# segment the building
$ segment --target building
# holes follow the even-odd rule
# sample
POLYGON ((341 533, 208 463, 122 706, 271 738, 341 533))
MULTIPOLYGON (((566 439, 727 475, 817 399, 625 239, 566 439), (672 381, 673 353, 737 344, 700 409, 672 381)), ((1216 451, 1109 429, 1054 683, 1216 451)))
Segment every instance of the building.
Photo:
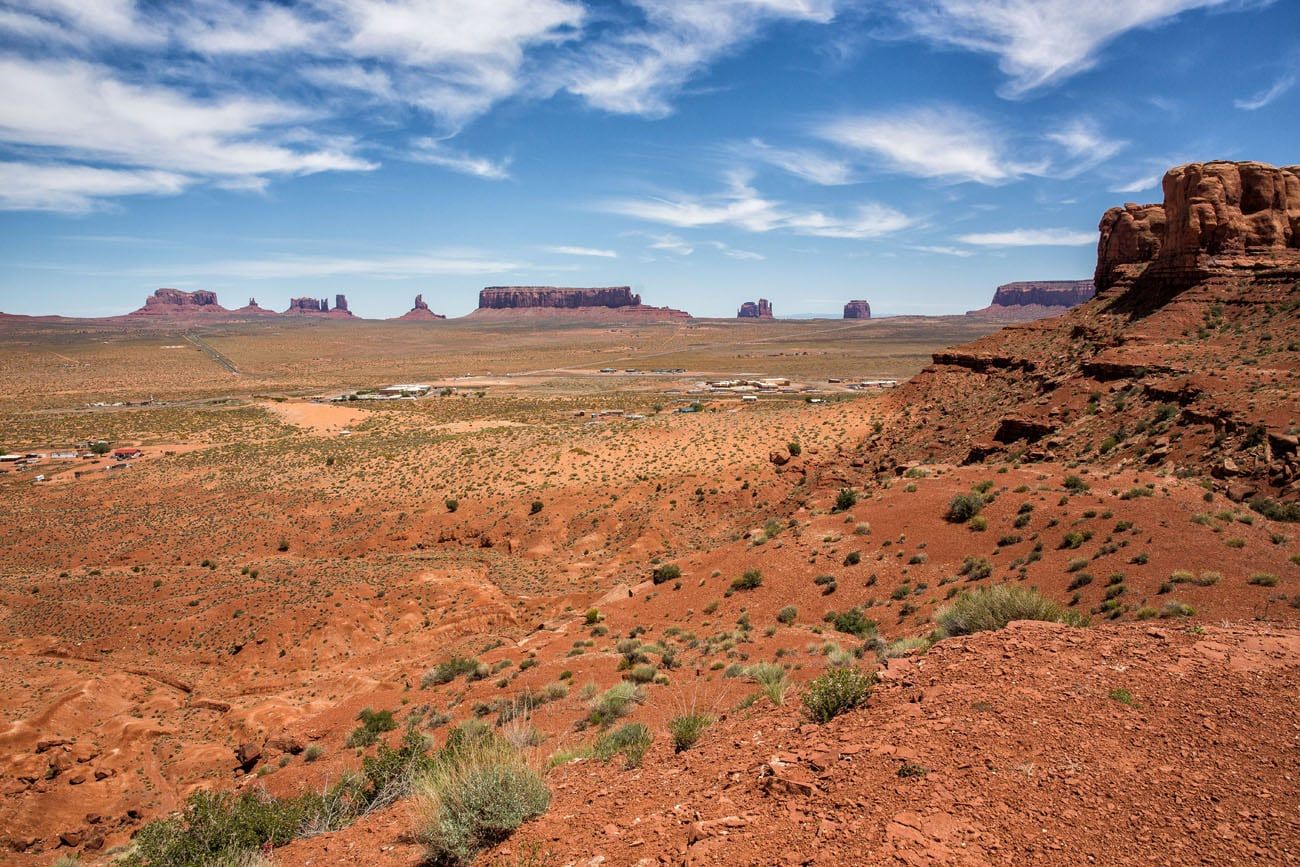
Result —
POLYGON ((119 460, 128 460, 140 457, 144 454, 140 449, 132 447, 115 449, 112 453, 112 458, 119 460))
POLYGON ((395 384, 379 389, 377 393, 385 396, 408 397, 420 397, 425 395, 430 391, 431 386, 427 384, 395 384))

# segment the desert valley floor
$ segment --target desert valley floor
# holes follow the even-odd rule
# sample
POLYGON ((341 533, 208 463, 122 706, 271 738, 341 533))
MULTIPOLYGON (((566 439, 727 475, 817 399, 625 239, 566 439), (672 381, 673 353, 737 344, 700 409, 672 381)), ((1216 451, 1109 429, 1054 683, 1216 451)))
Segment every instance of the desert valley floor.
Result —
MULTIPOLYGON (((139 457, 49 458, 0 473, 0 689, 1 863, 41 866, 66 853, 95 864, 128 850, 133 832, 179 808, 194 789, 261 789, 281 797, 329 786, 410 729, 440 743, 457 724, 479 719, 535 757, 551 790, 549 809, 480 857, 496 864, 818 863, 1289 863, 1300 857, 1300 529, 1250 505, 1195 455, 1252 455, 1264 446, 1242 427, 1216 425, 1142 369, 1066 380, 1055 396, 1075 408, 1053 444, 1002 446, 992 433, 1034 403, 997 381, 1011 352, 1051 352, 1058 319, 998 331, 998 320, 951 317, 838 322, 610 321, 135 323, 13 319, 0 324, 0 447, 18 453, 74 452, 100 440, 139 457), (1003 582, 1036 588, 1091 624, 1023 623, 928 645, 936 613, 960 592, 1003 582), (820 726, 798 700, 812 678, 837 665, 880 672, 866 705, 820 726), (617 717, 647 726, 650 746, 605 756, 592 747, 617 717), (398 383, 432 385, 419 400, 329 400, 398 383), (710 722, 689 750, 675 751, 669 721, 694 713, 710 722), (699 382, 724 379, 790 380, 756 394, 700 391, 699 382), (954 497, 976 496, 979 516, 953 520, 954 497), (912 379, 901 388, 848 389, 848 382, 912 379), (393 720, 367 735, 368 720, 386 710, 393 720), (1128 436, 1099 446, 1118 424, 1128 436)), ((421 863, 412 803, 399 798, 347 825, 267 850, 274 864, 421 863)), ((1295 438, 1295 343, 1256 369, 1259 406, 1279 456, 1295 438)), ((1191 368, 1242 339, 1228 326, 1176 354, 1191 368)), ((1218 316, 1269 317, 1279 342, 1296 331, 1294 308, 1279 319, 1261 304, 1218 316)))

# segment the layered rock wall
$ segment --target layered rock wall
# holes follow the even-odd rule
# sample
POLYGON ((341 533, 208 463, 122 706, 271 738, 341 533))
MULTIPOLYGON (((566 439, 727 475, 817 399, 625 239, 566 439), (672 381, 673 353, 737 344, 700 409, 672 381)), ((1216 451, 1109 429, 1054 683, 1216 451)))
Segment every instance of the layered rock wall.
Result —
POLYGON ((1094 294, 1094 288, 1091 279, 1080 281, 1030 281, 1010 283, 997 287, 992 302, 993 306, 1013 307, 1028 306, 1063 307, 1067 308, 1077 306, 1092 298, 1094 294))
POLYGON ((224 313, 229 311, 219 305, 216 293, 206 290, 198 290, 191 292, 170 288, 160 288, 147 298, 144 306, 131 315, 168 315, 192 313, 224 313))
POLYGON ((505 286, 501 287, 487 287, 480 291, 479 309, 532 309, 537 308, 570 309, 589 307, 620 308, 641 306, 641 298, 627 286, 582 288, 543 286, 505 286))

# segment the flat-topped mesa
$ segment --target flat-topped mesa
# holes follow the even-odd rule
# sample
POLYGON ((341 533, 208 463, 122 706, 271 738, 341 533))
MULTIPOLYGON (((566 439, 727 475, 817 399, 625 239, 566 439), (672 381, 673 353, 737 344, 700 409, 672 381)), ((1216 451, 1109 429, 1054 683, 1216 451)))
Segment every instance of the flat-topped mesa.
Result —
POLYGON ((600 318, 619 317, 625 314, 646 318, 689 318, 689 313, 666 307, 656 307, 642 304, 640 295, 633 293, 629 286, 596 287, 509 286, 494 286, 481 289, 478 308, 472 315, 490 316, 499 313, 579 313, 600 318))
POLYGON ((412 309, 398 318, 400 320, 442 320, 447 319, 445 315, 435 313, 430 310, 427 303, 423 301, 422 294, 416 294, 412 309))
POLYGON ((1256 162, 1213 161, 1174 167, 1163 178, 1164 204, 1129 204, 1108 210, 1101 219, 1095 284, 1100 293, 1125 278, 1135 278, 1148 272, 1163 286, 1176 288, 1196 281, 1206 274, 1237 268, 1300 265, 1300 166, 1276 167, 1256 162))
POLYGON ((218 302, 216 293, 208 290, 198 290, 189 292, 172 288, 158 288, 151 296, 147 297, 144 306, 129 315, 172 315, 197 313, 206 314, 229 313, 218 302))
POLYGON ((538 308, 571 309, 589 307, 617 308, 639 306, 642 299, 627 286, 603 287, 499 286, 483 288, 479 295, 479 309, 525 309, 538 308))
POLYGON ((769 319, 773 318, 773 312, 771 303, 768 299, 760 298, 757 302, 749 301, 743 303, 739 309, 737 314, 737 318, 746 318, 769 319))
POLYGON ((843 319, 871 319, 871 309, 869 303, 864 300, 851 300, 844 305, 843 314, 843 319))
POLYGON ((997 287, 991 304, 996 307, 1012 307, 1035 306, 1068 308, 1077 306, 1091 299, 1095 293, 1092 280, 1068 280, 1066 281, 1028 281, 1008 283, 997 287))
POLYGON ((318 299, 304 296, 290 299, 288 308, 284 312, 288 314, 306 314, 327 313, 329 309, 327 299, 318 299))

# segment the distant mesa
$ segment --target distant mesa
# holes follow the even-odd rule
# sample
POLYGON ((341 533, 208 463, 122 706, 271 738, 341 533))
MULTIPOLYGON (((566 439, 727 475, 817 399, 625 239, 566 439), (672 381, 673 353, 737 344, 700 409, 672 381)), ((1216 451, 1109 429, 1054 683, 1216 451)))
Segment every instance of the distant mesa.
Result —
POLYGON ((743 303, 738 311, 737 318, 748 319, 748 318, 763 319, 773 319, 773 312, 771 302, 766 299, 760 298, 757 302, 749 301, 743 303))
POLYGON ((1055 315, 1087 302, 1096 294, 1092 280, 1049 280, 1015 282, 997 286, 990 306, 978 310, 968 311, 967 316, 1010 316, 1020 319, 1037 319, 1055 315))
POLYGON ((490 315, 501 312, 578 312, 586 314, 600 314, 604 316, 630 314, 655 318, 688 318, 689 313, 666 307, 655 307, 642 304, 640 295, 634 294, 628 286, 597 287, 510 286, 498 286, 481 289, 478 308, 472 315, 490 315))
POLYGON ((401 316, 396 318, 400 320, 411 321, 445 320, 447 316, 432 312, 429 308, 427 303, 423 301, 422 294, 415 296, 413 308, 401 316))
POLYGON ((349 318, 354 316, 348 308, 346 296, 342 294, 337 294, 335 300, 335 307, 331 309, 327 298, 318 299, 309 297, 299 297, 290 299, 289 306, 285 313, 292 315, 302 314, 315 315, 326 315, 341 318, 349 318))
POLYGON ((128 315, 135 316, 202 315, 225 314, 230 312, 219 304, 215 292, 204 290, 188 292, 172 288, 160 288, 147 298, 144 306, 128 315))
POLYGON ((843 314, 843 319, 871 319, 871 309, 869 303, 864 300, 851 300, 844 305, 843 314))

